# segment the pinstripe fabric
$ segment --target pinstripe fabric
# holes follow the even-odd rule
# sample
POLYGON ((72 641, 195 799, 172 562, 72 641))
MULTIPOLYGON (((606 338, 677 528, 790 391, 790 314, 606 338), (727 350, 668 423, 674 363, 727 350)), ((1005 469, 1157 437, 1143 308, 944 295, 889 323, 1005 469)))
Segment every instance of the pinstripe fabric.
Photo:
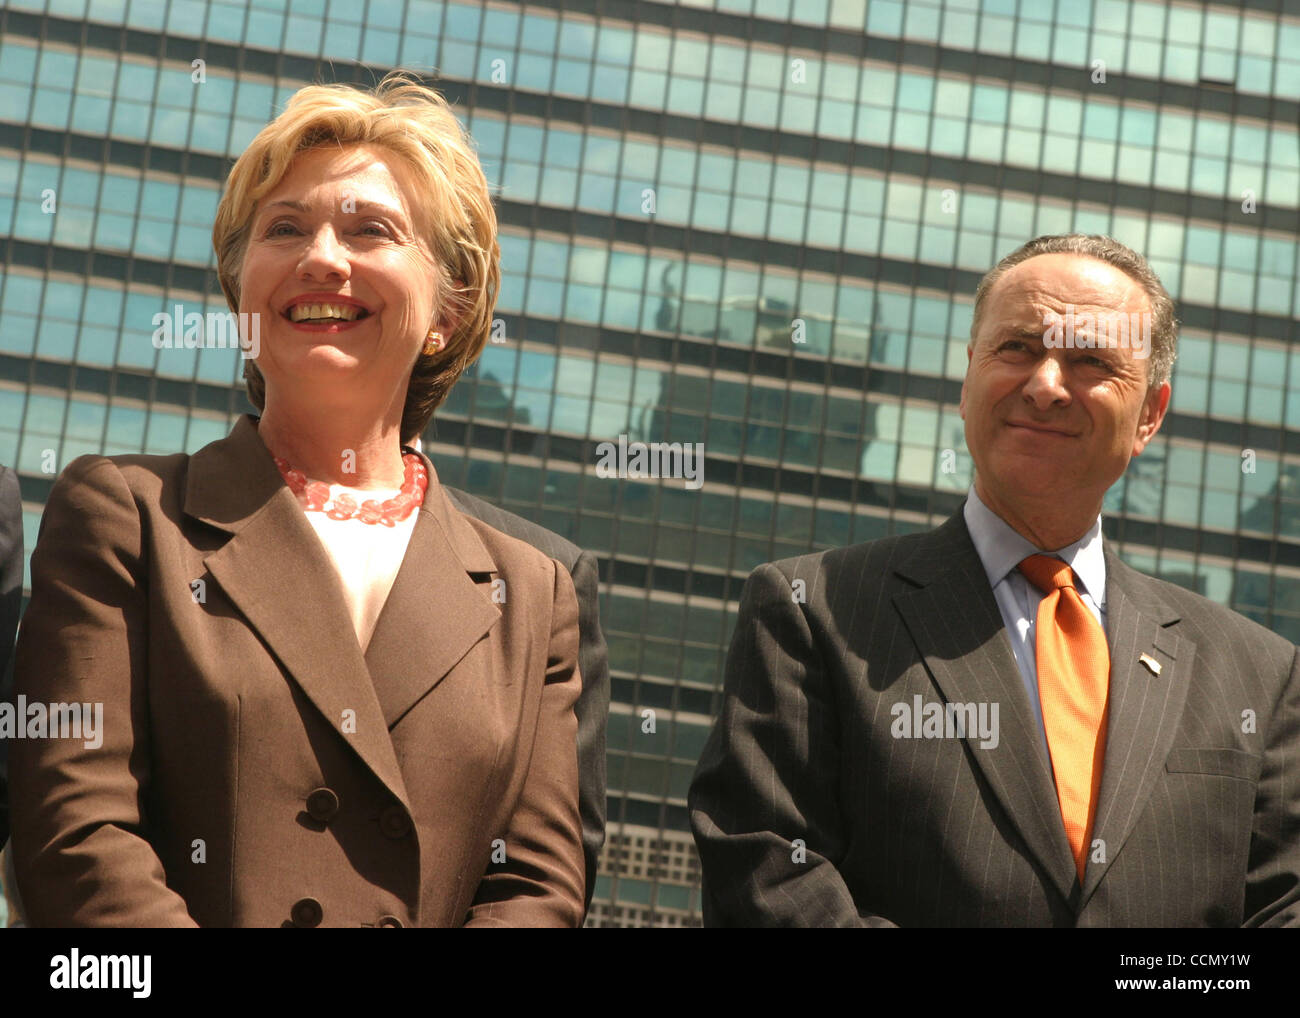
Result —
POLYGON ((595 557, 553 532, 462 491, 444 486, 443 490, 455 508, 516 539, 523 540, 555 560, 571 573, 579 605, 580 640, 578 662, 582 680, 582 691, 575 707, 578 723, 577 745, 580 788, 579 800, 586 869, 585 905, 589 908, 595 884, 598 856, 605 839, 606 805, 606 737, 610 692, 607 646, 599 623, 599 576, 595 557))
MULTIPOLYGON (((10 667, 21 607, 24 565, 24 553, 20 486, 17 474, 13 469, 0 464, 0 703, 12 698, 13 673, 10 667)), ((0 849, 6 844, 9 831, 7 787, 7 740, 0 740, 0 849)))
POLYGON ((960 512, 938 529, 760 566, 745 587, 727 666, 722 706, 689 792, 691 821, 703 863, 706 923, 716 925, 841 926, 1216 926, 1300 924, 1300 662, 1295 645, 1219 605, 1126 567, 1106 545, 1108 638, 1112 664, 1108 743, 1088 866, 1081 887, 1061 821, 1050 769, 995 600, 960 512), (895 738, 897 704, 927 704, 998 704, 998 742, 983 749, 980 737, 895 738), (1138 661, 1144 652, 1160 665, 1158 674, 1138 661))

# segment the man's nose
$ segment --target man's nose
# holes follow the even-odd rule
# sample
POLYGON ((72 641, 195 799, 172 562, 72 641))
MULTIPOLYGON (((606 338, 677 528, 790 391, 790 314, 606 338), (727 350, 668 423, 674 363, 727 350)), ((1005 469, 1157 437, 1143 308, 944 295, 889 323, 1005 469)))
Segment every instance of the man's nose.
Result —
POLYGON ((298 266, 299 274, 315 278, 324 278, 331 275, 336 275, 346 279, 350 274, 350 265, 346 247, 339 240, 332 226, 324 224, 311 235, 304 250, 298 266))
POLYGON ((1045 354, 1035 365, 1023 388, 1025 394, 1040 410, 1046 410, 1056 402, 1069 402, 1070 396, 1066 383, 1065 371, 1060 361, 1049 354, 1045 354))

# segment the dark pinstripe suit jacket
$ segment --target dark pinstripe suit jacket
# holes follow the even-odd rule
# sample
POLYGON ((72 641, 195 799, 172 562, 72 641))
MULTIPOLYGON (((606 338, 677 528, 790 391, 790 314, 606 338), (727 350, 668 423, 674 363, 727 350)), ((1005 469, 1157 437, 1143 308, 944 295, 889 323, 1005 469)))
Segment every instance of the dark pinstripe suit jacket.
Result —
POLYGON ((761 566, 747 582, 727 665, 723 706, 690 790, 691 821, 703 862, 706 923, 715 925, 906 926, 1179 926, 1300 925, 1300 666, 1295 645, 1220 605, 1125 566, 1106 543, 1108 639, 1111 657, 1109 731, 1090 861, 1081 887, 1062 825, 1050 767, 996 603, 960 511, 940 528, 761 566), (998 703, 998 744, 982 749, 980 737, 896 738, 894 705, 998 703))
MULTIPOLYGON (((0 703, 10 695, 12 654, 21 608, 24 566, 24 552, 20 488, 17 474, 12 468, 0 465, 0 703)), ((7 769, 7 745, 0 741, 0 849, 6 845, 9 830, 6 787, 7 769)))
POLYGON ((595 884, 599 851, 604 842, 606 814, 606 736, 610 697, 610 683, 607 646, 599 623, 599 576, 595 557, 553 532, 465 492, 444 486, 443 491, 456 508, 505 534, 528 543, 569 570, 578 600, 580 637, 578 661, 583 687, 575 708, 578 723, 577 746, 580 790, 579 801, 586 868, 585 905, 589 908, 595 884))

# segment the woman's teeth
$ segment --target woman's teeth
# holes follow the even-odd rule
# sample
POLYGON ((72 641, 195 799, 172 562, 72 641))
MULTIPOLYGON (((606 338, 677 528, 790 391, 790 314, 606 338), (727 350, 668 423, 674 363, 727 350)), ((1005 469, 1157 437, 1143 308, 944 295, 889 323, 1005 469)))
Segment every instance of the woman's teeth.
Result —
POLYGON ((321 303, 308 304, 304 303, 293 306, 289 311, 289 317, 292 322, 300 322, 314 320, 333 320, 352 321, 366 314, 363 309, 354 305, 321 303))

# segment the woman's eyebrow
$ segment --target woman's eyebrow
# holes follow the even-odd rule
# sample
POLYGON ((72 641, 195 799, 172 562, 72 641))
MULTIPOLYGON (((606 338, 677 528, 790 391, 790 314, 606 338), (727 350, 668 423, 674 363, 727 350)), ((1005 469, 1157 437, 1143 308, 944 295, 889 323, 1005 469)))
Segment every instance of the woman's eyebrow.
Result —
MULTIPOLYGON (((362 200, 354 203, 348 214, 359 214, 365 211, 381 211, 402 219, 406 219, 406 214, 400 207, 386 203, 367 200, 362 200)), ((301 201, 284 199, 270 203, 264 207, 263 211, 282 207, 305 213, 311 211, 312 207, 311 203, 301 201)))

